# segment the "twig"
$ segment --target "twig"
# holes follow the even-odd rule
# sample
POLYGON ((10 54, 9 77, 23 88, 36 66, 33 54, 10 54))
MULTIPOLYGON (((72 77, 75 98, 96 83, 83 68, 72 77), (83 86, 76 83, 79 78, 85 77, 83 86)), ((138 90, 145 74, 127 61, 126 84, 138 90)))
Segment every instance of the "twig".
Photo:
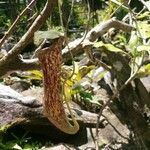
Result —
POLYGON ((105 63, 100 60, 96 59, 95 62, 97 65, 103 67, 105 70, 110 71, 111 71, 111 67, 107 66, 105 63))
MULTIPOLYGON (((15 46, 11 49, 7 55, 0 60, 0 67, 3 71, 4 66, 11 64, 11 63, 15 58, 28 44, 32 39, 34 35, 34 34, 45 22, 52 12, 53 8, 55 5, 57 1, 50 0, 46 0, 48 1, 46 2, 45 6, 40 14, 35 20, 29 29, 15 46)), ((1 72, 0 74, 2 74, 1 72)))
POLYGON ((148 10, 149 11, 150 11, 150 7, 148 5, 144 0, 137 0, 140 1, 148 10))
POLYGON ((129 10, 129 8, 124 5, 124 4, 119 2, 116 0, 110 0, 117 5, 119 5, 119 7, 121 7, 127 10, 129 10))
POLYGON ((130 138, 126 137, 119 132, 116 128, 108 119, 105 115, 102 115, 111 127, 115 130, 118 135, 127 140, 130 140, 128 139, 130 138))
MULTIPOLYGON (((100 118, 102 115, 103 111, 110 103, 112 101, 116 98, 117 98, 120 92, 130 83, 134 80, 139 69, 138 67, 137 71, 136 71, 132 74, 131 75, 127 81, 122 85, 120 89, 115 92, 111 98, 110 96, 110 98, 102 107, 100 111, 97 120, 98 118, 97 122, 96 131, 96 140, 98 137, 98 128, 100 120, 100 118)), ((142 37, 139 30, 136 20, 135 20, 137 32, 139 32, 139 34, 141 37, 142 39, 142 37)), ((98 150, 98 139, 96 142, 96 149, 98 150)), ((129 9, 130 13, 134 16, 133 12, 131 12, 133 11, 129 9)))
MULTIPOLYGON (((76 55, 84 52, 84 50, 87 46, 87 44, 85 45, 89 40, 89 44, 91 39, 93 41, 95 40, 101 36, 111 28, 113 27, 117 29, 121 29, 126 32, 131 32, 132 29, 134 29, 134 27, 120 21, 118 21, 113 18, 96 26, 87 33, 86 38, 85 36, 79 39, 77 39, 72 42, 68 43, 66 47, 62 50, 63 56, 63 61, 65 62, 69 60, 71 55, 73 55, 71 58, 76 55), (93 35, 94 33, 94 37, 93 39, 93 35), (82 40, 85 39, 84 41, 82 40)), ((0 76, 2 76, 6 73, 10 71, 17 70, 18 66, 17 64, 15 68, 4 67, 4 66, 8 66, 8 64, 13 64, 15 58, 29 42, 30 39, 32 38, 35 31, 40 28, 40 27, 44 22, 45 21, 47 16, 43 18, 43 13, 45 13, 45 12, 42 12, 40 16, 35 20, 33 24, 30 28, 29 30, 15 46, 11 50, 7 55, 0 60, 0 67, 1 73, 0 71, 0 76), (33 29, 34 27, 34 31, 33 29)), ((47 15, 49 15, 50 8, 51 9, 52 9, 51 6, 52 5, 51 3, 48 9, 47 7, 47 11, 46 13, 48 13, 47 15)), ((36 64, 38 63, 37 61, 36 64)), ((37 69, 39 68, 38 66, 37 69)))
POLYGON ((100 121, 100 119, 102 115, 104 109, 109 105, 112 100, 111 97, 102 107, 99 112, 98 116, 97 117, 96 131, 95 142, 95 146, 96 150, 99 150, 98 135, 99 131, 98 132, 100 121))
POLYGON ((120 89, 113 94, 109 99, 102 107, 99 112, 97 119, 96 131, 96 135, 95 140, 96 138, 96 145, 95 143, 96 149, 97 150, 98 150, 98 136, 99 130, 98 132, 99 127, 100 119, 102 115, 104 109, 108 106, 109 106, 110 102, 114 100, 116 98, 117 98, 120 92, 135 78, 133 77, 131 78, 130 78, 125 82, 126 83, 122 85, 120 89))
POLYGON ((29 11, 27 10, 31 10, 35 4, 36 0, 32 0, 29 4, 18 16, 9 29, 5 34, 1 40, 0 41, 0 48, 2 46, 5 41, 12 33, 15 29, 17 24, 18 24, 22 16, 23 16, 29 11))
POLYGON ((46 42, 47 40, 48 39, 44 39, 40 45, 38 46, 33 55, 32 58, 37 58, 37 52, 42 49, 42 48, 46 42))

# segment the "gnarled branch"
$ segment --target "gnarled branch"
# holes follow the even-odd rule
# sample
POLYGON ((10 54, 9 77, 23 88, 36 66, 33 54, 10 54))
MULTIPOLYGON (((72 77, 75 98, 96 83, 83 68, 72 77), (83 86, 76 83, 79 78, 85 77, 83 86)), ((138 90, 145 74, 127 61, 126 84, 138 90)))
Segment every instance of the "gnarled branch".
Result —
POLYGON ((4 71, 4 73, 2 72, 0 72, 0 76, 5 75, 3 74, 7 72, 12 70, 8 70, 9 67, 7 67, 6 66, 8 66, 13 63, 14 60, 21 51, 27 46, 29 42, 31 42, 32 39, 34 35, 34 31, 35 33, 45 22, 50 15, 57 1, 51 0, 47 0, 47 2, 44 8, 43 9, 43 10, 40 14, 35 20, 29 29, 20 40, 9 52, 9 53, 0 60, 0 70, 4 70, 4 71), (6 67, 6 70, 2 69, 6 67))
MULTIPOLYGON (((113 27, 114 28, 123 30, 125 32, 132 32, 130 31, 134 28, 133 27, 127 24, 117 20, 113 18, 105 22, 101 23, 92 29, 88 32, 86 37, 85 38, 83 37, 79 39, 74 40, 74 41, 69 43, 69 45, 67 46, 62 50, 63 57, 63 61, 65 62, 69 60, 71 58, 70 54, 70 50, 74 57, 75 56, 80 53, 83 53, 86 48, 86 47, 85 40, 86 42, 86 43, 90 43, 90 42, 95 40, 101 36, 111 28, 113 27), (69 50, 68 47, 68 46, 69 46, 69 50)), ((9 55, 12 56, 12 55, 11 51, 6 57, 6 59, 1 60, 0 63, 0 70, 3 70, 0 72, 0 76, 4 75, 8 72, 11 71, 20 70, 20 68, 18 66, 20 65, 20 61, 19 60, 18 65, 15 66, 17 67, 10 68, 5 66, 10 66, 7 64, 13 64, 15 61, 14 57, 10 58, 9 63, 7 60, 9 55)), ((32 70, 32 65, 33 67, 33 69, 37 69, 41 68, 37 65, 38 63, 38 59, 37 61, 33 60, 30 60, 27 64, 26 61, 28 60, 22 60, 21 62, 21 66, 24 66, 24 69, 21 70, 32 70), (31 62, 31 67, 30 65, 31 62), (35 66, 34 64, 35 62, 35 66)), ((24 48, 24 47, 16 46, 17 47, 12 49, 12 50, 17 48, 16 52, 20 52, 20 50, 21 49, 24 48), (19 47, 21 48, 19 49, 19 47)), ((26 40, 23 41, 26 42, 26 40)), ((20 45, 22 42, 20 43, 19 41, 20 45)))

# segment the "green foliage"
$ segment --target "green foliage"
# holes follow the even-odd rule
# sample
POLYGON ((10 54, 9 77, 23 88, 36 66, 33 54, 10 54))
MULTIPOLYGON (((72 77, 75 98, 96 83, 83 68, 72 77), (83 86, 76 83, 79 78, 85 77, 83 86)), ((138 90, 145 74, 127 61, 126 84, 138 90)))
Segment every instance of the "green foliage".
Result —
MULTIPOLYGON (((93 43, 93 49, 99 50, 104 49, 109 51, 112 53, 120 53, 128 58, 131 69, 131 77, 135 77, 140 78, 150 75, 150 64, 143 65, 145 58, 150 50, 150 44, 146 41, 150 41, 150 27, 149 20, 150 12, 146 11, 145 12, 137 14, 137 16, 134 16, 133 24, 136 29, 130 33, 126 34, 119 31, 117 34, 112 37, 108 37, 108 41, 104 40, 100 40, 97 42, 93 43)), ((98 81, 105 76, 106 71, 104 71, 98 75, 93 79, 93 75, 95 70, 95 66, 79 66, 77 62, 74 63, 75 70, 66 68, 63 65, 62 72, 62 76, 61 78, 62 82, 62 86, 64 83, 64 94, 67 100, 71 100, 72 96, 78 95, 82 101, 93 104, 100 105, 99 100, 95 95, 92 85, 90 85, 90 88, 86 88, 84 79, 90 83, 98 81)), ((106 5, 105 1, 102 2, 101 0, 97 1, 90 0, 90 3, 94 1, 94 6, 90 8, 92 8, 90 14, 87 10, 87 5, 83 5, 82 3, 76 2, 73 11, 71 19, 69 26, 70 29, 83 27, 84 29, 88 25, 91 27, 97 23, 102 21, 107 20, 114 16, 121 20, 128 12, 128 10, 110 1, 106 5), (94 7, 99 7, 99 5, 95 5, 99 2, 105 3, 105 7, 98 9, 94 7), (90 20, 88 24, 88 12, 90 15, 90 20)), ((39 142, 33 142, 31 137, 26 133, 20 137, 14 134, 10 134, 13 136, 13 140, 4 140, 3 137, 0 141, 0 149, 5 150, 9 149, 24 150, 35 150, 41 148, 42 144, 39 142)), ((48 19, 47 24, 43 29, 51 28, 53 27, 59 30, 61 29, 60 16, 58 6, 53 11, 52 16, 48 19)), ((30 80, 35 80, 42 81, 43 75, 40 71, 34 70, 33 71, 29 71, 29 73, 25 75, 22 75, 22 77, 30 80)), ((7 14, 0 12, 0 27, 8 28, 11 24, 12 18, 7 14)), ((65 24, 67 20, 70 13, 71 1, 65 0, 63 4, 61 3, 63 14, 63 20, 65 24)), ((27 24, 28 17, 24 16, 21 21, 21 25, 17 29, 14 35, 20 37, 25 31, 27 24)), ((36 7, 39 14, 42 9, 46 1, 46 0, 38 1, 36 7)), ((24 6, 17 6, 17 9, 20 10, 24 6)), ((52 36, 56 36, 55 32, 52 36)), ((102 145, 104 146, 105 141, 102 145)), ((6 129, 1 129, 2 131, 6 129)))
POLYGON ((116 52, 117 53, 118 52, 125 53, 122 49, 118 48, 111 44, 106 44, 101 41, 100 42, 96 42, 94 45, 95 48, 103 48, 107 50, 112 52, 116 52))
POLYGON ((80 97, 81 101, 88 103, 100 105, 99 100, 99 98, 98 100, 96 96, 93 95, 95 94, 91 91, 87 90, 83 87, 84 86, 78 85, 74 87, 72 91, 72 93, 73 95, 78 94, 80 97))
POLYGON ((146 39, 150 38, 150 25, 148 21, 139 21, 137 22, 138 24, 139 31, 141 35, 139 35, 143 37, 142 38, 146 39))
POLYGON ((3 27, 4 29, 9 27, 11 23, 10 18, 8 18, 8 16, 2 12, 0 12, 0 27, 3 27))
MULTIPOLYGON (((68 101, 72 99, 72 96, 76 96, 77 95, 79 96, 81 101, 87 103, 93 104, 100 105, 99 101, 99 97, 98 99, 97 96, 94 95, 93 88, 90 84, 88 89, 87 87, 86 89, 86 82, 89 82, 89 84, 93 82, 99 81, 99 80, 103 78, 106 71, 103 71, 93 78, 94 77, 92 77, 96 70, 95 66, 79 66, 77 62, 74 62, 75 67, 74 74, 69 79, 70 75, 65 74, 66 80, 62 79, 63 82, 65 82, 64 89, 65 94, 67 102, 68 101)), ((66 71, 67 73, 69 72, 67 71, 66 71)), ((71 74, 70 72, 69 74, 71 74)))
POLYGON ((48 30, 50 31, 38 31, 34 33, 34 44, 37 46, 39 46, 45 39, 50 40, 57 38, 60 36, 63 36, 63 34, 57 31, 53 30, 48 30))
POLYGON ((19 128, 16 128, 16 130, 6 130, 6 128, 9 128, 7 127, 2 127, 4 128, 3 130, 5 129, 5 132, 3 132, 3 136, 0 137, 0 149, 3 150, 37 150, 41 148, 42 148, 43 144, 45 146, 49 146, 53 144, 49 141, 49 139, 48 138, 39 136, 39 137, 32 135, 29 133, 19 128))
POLYGON ((25 78, 27 78, 31 80, 33 79, 36 80, 40 80, 41 81, 43 77, 43 75, 41 71, 35 70, 31 70, 33 71, 29 71, 28 75, 22 76, 25 78))
POLYGON ((140 78, 145 77, 149 75, 150 75, 150 64, 148 64, 143 66, 142 66, 137 73, 136 77, 140 78))
POLYGON ((138 15, 137 18, 139 20, 149 19, 148 18, 148 17, 150 14, 150 12, 149 11, 145 11, 145 12, 138 15))
POLYGON ((36 2, 36 7, 40 13, 41 10, 44 6, 46 2, 46 0, 39 1, 39 0, 36 2))
POLYGON ((27 135, 24 135, 24 136, 20 138, 14 135, 13 134, 14 138, 13 140, 0 142, 0 148, 3 150, 37 150, 42 147, 42 144, 40 143, 34 142, 30 142, 31 141, 31 137, 24 137, 27 135), (28 144, 29 142, 31 143, 29 144, 28 144))
POLYGON ((68 101, 71 100, 72 95, 76 94, 77 93, 73 89, 74 85, 79 84, 80 84, 80 82, 82 79, 83 78, 96 66, 82 66, 80 67, 77 62, 74 62, 74 71, 72 75, 72 73, 73 69, 72 71, 66 70, 65 69, 63 66, 63 73, 66 75, 62 76, 62 81, 64 85, 64 95, 66 96, 66 100, 68 101))

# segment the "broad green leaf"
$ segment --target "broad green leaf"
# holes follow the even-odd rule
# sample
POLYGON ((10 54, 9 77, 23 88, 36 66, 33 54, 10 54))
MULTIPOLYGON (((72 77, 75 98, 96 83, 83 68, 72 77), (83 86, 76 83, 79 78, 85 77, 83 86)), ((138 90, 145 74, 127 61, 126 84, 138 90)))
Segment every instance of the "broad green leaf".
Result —
POLYGON ((28 75, 24 75, 22 76, 29 79, 42 80, 43 76, 43 73, 41 71, 35 70, 31 70, 33 71, 28 71, 28 75))
POLYGON ((150 75, 150 64, 148 64, 146 65, 141 67, 138 72, 137 75, 137 77, 142 78, 140 77, 144 77, 150 75))
POLYGON ((101 104, 97 101, 100 100, 90 92, 84 91, 80 91, 79 93, 83 100, 87 102, 99 105, 101 104))
POLYGON ((142 51, 150 51, 150 45, 141 45, 137 47, 137 51, 141 52, 142 51))
POLYGON ((100 105, 99 100, 99 99, 95 94, 95 97, 94 95, 90 101, 90 103, 91 103, 95 104, 100 105))
MULTIPOLYGON (((150 24, 146 21, 138 21, 138 23, 139 31, 143 39, 144 38, 145 39, 150 38, 150 24)), ((140 35, 139 34, 139 36, 140 36, 140 35)))
POLYGON ((120 49, 116 47, 111 44, 106 44, 104 45, 107 49, 108 50, 112 52, 123 52, 123 53, 125 52, 120 49))
POLYGON ((94 43, 94 47, 99 48, 101 47, 106 49, 112 52, 117 52, 115 53, 119 52, 126 53, 124 51, 118 48, 111 44, 106 44, 101 41, 99 42, 94 43))
POLYGON ((43 73, 41 71, 35 70, 31 70, 33 71, 29 71, 36 76, 38 76, 42 78, 43 77, 43 73))
POLYGON ((150 16, 150 12, 148 11, 147 11, 143 13, 139 13, 141 14, 136 18, 139 19, 144 19, 145 17, 149 17, 150 16))
POLYGON ((16 143, 13 147, 13 149, 18 150, 22 150, 22 148, 17 144, 16 143))
POLYGON ((82 100, 88 101, 92 100, 92 94, 90 92, 82 91, 81 91, 79 92, 80 96, 84 99, 82 100))
POLYGON ((82 66, 79 70, 79 71, 76 75, 76 81, 78 81, 78 82, 84 77, 93 69, 96 67, 93 65, 90 66, 82 66))
POLYGON ((39 46, 45 39, 50 40, 51 40, 61 37, 59 36, 63 36, 63 34, 57 31, 53 30, 48 30, 50 31, 38 31, 34 33, 34 44, 37 46, 39 46))
POLYGON ((75 68, 74 73, 71 78, 66 79, 62 78, 61 77, 62 83, 63 85, 64 83, 64 92, 66 99, 66 100, 70 100, 71 99, 71 95, 73 95, 82 92, 80 91, 85 91, 78 88, 77 87, 72 90, 72 86, 75 84, 79 83, 83 77, 89 73, 95 66, 90 66, 86 67, 88 66, 82 66, 80 69, 78 63, 76 62, 74 62, 74 66, 75 68))
POLYGON ((95 104, 100 105, 99 101, 98 103, 99 100, 96 96, 92 95, 94 94, 89 91, 86 91, 83 86, 82 86, 78 84, 78 85, 75 86, 72 91, 72 94, 79 94, 82 99, 80 99, 86 102, 95 104))
POLYGON ((132 30, 130 38, 128 45, 129 43, 129 47, 133 52, 137 47, 138 44, 139 46, 139 38, 134 30, 133 32, 132 30))

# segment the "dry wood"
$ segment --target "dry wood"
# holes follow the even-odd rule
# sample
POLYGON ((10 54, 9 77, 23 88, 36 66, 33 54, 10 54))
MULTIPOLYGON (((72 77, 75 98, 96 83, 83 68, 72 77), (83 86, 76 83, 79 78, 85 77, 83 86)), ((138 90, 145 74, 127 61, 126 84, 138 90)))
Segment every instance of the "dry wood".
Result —
MULTIPOLYGON (((0 109, 1 107, 0 116, 0 127, 1 127, 5 125, 11 124, 13 125, 9 127, 12 127, 17 125, 26 126, 32 132, 40 133, 42 134, 49 135, 53 130, 57 131, 59 130, 55 128, 43 114, 43 108, 39 102, 35 101, 31 103, 30 102, 25 104, 23 102, 16 100, 17 101, 11 100, 8 101, 8 99, 0 98, 0 109), (49 128, 49 129, 45 131, 45 128, 49 128), (38 130, 40 126, 41 128, 42 129, 38 130), (36 102, 36 106, 35 104, 36 102)), ((82 110, 77 109, 73 109, 73 113, 75 116, 76 120, 77 120, 81 127, 84 126, 88 127, 93 128, 96 126, 97 118, 97 114, 92 113, 82 110)), ((103 128, 105 126, 101 123, 99 127, 103 128)), ((67 115, 71 115, 67 112, 66 110, 67 115)))
POLYGON ((51 0, 47 0, 46 4, 45 5, 45 6, 40 14, 35 20, 29 29, 20 40, 9 52, 9 53, 0 60, 0 71, 1 69, 0 76, 1 76, 7 73, 7 72, 12 70, 14 68, 10 67, 9 69, 9 65, 15 62, 14 61, 14 60, 20 53, 28 44, 29 43, 31 42, 34 35, 34 31, 35 33, 45 22, 50 15, 57 1, 51 0), (5 68, 7 69, 4 69, 5 68))
MULTIPOLYGON (((105 22, 101 23, 92 29, 88 32, 86 37, 83 37, 79 39, 74 40, 74 41, 69 43, 62 51, 63 55, 63 61, 65 62, 72 58, 71 57, 70 50, 74 57, 75 56, 78 54, 82 53, 85 51, 86 51, 87 46, 93 44, 90 42, 94 41, 101 36, 111 28, 114 28, 123 30, 125 32, 132 32, 130 31, 134 28, 133 27, 127 24, 117 20, 113 18, 105 22), (69 50, 68 48, 69 45, 69 50)), ((9 53, 6 57, 1 60, 0 61, 0 67, 1 73, 0 71, 0 76, 2 76, 9 72, 10 71, 21 70, 19 69, 22 68, 18 66, 21 66, 25 68, 20 69, 23 70, 30 70, 37 69, 41 68, 38 66, 38 60, 32 59, 30 61, 21 59, 16 64, 15 56, 19 53, 20 53, 23 48, 27 45, 29 41, 28 40, 32 38, 35 31, 40 27, 39 25, 41 22, 37 20, 39 20, 43 21, 42 23, 46 20, 46 16, 44 19, 39 17, 39 19, 37 18, 32 26, 29 30, 9 53), (14 64, 12 67, 11 64, 14 64), (35 28, 34 26, 35 23, 35 28), (31 62, 31 67, 30 65, 31 62)), ((52 7, 53 5, 52 6, 49 4, 50 6, 48 7, 52 7)), ((41 14, 41 15, 42 16, 44 13, 41 14)))
POLYGON ((9 29, 5 34, 1 40, 0 41, 0 48, 2 46, 5 41, 12 33, 15 29, 17 24, 18 24, 21 18, 22 17, 30 10, 32 9, 36 2, 36 0, 32 0, 28 6, 20 13, 14 22, 9 29))

